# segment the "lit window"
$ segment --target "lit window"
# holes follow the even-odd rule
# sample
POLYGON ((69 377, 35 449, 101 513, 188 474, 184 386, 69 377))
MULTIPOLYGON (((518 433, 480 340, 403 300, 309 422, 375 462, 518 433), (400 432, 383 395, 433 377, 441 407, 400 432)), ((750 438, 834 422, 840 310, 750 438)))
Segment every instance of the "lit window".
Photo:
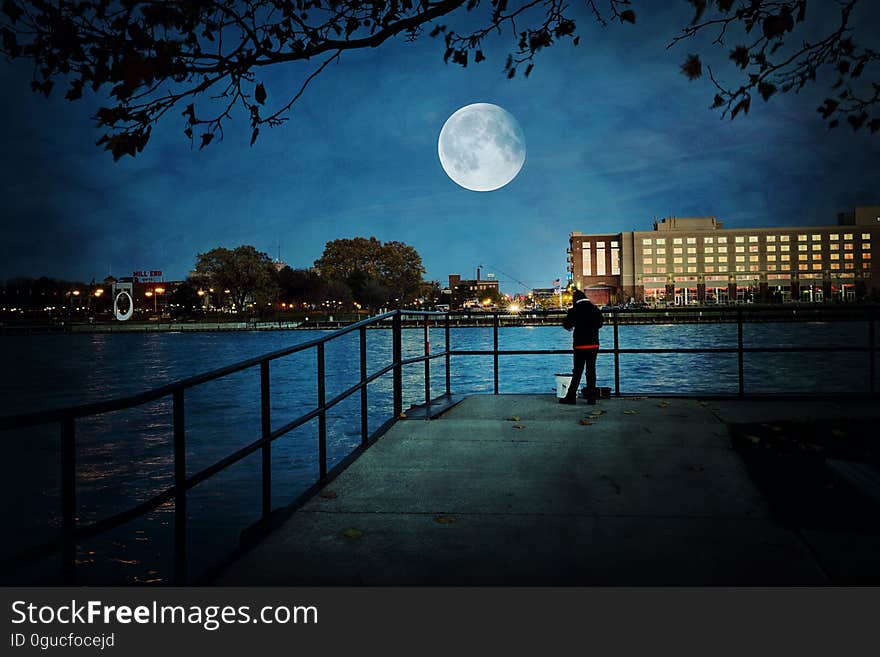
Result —
POLYGON ((697 250, 696 251, 696 247, 688 247, 687 249, 687 253, 690 254, 695 254, 697 250))
POLYGON ((612 249, 613 248, 617 248, 619 247, 619 243, 617 241, 613 241, 610 244, 612 249))
POLYGON ((870 263, 863 263, 862 266, 863 269, 870 269, 871 266, 870 263))
POLYGON ((790 251, 790 246, 788 245, 782 245, 781 244, 780 249, 782 252, 786 252, 790 251))
POLYGON ((714 256, 707 256, 705 257, 705 261, 706 263, 710 263, 714 262, 714 256))
POLYGON ((656 255, 661 255, 665 254, 665 248, 660 248, 656 249, 656 255))
POLYGON ((705 245, 706 244, 710 244, 714 243, 714 238, 712 237, 704 237, 703 241, 705 245))
POLYGON ((821 234, 813 234, 812 236, 811 234, 811 239, 814 241, 820 241, 821 239, 821 234))
POLYGON ((849 262, 844 264, 844 269, 849 270, 855 269, 854 268, 854 263, 849 262))
POLYGON ((718 252, 721 253, 726 253, 727 251, 727 247, 725 246, 719 246, 718 248, 718 252))
POLYGON ((744 241, 744 236, 735 236, 735 242, 738 243, 743 243, 744 241))
POLYGON ((853 250, 853 244, 851 243, 845 243, 844 246, 844 250, 849 251, 853 250))
POLYGON ((775 252, 776 250, 776 246, 774 245, 767 245, 766 249, 767 249, 768 252, 775 252))
POLYGON ((821 253, 813 253, 812 255, 812 259, 815 260, 821 260, 822 256, 821 253))
POLYGON ((788 235, 784 235, 780 236, 780 241, 783 242, 789 242, 790 240, 790 236, 788 235))
POLYGON ((682 254, 683 250, 682 247, 678 247, 673 249, 673 253, 676 254, 682 254))
POLYGON ((847 240, 852 240, 853 238, 853 234, 844 234, 844 239, 847 240))
POLYGON ((840 263, 831 263, 830 267, 832 271, 833 270, 839 270, 840 268, 840 263))
POLYGON ((812 248, 813 251, 820 251, 821 249, 821 244, 815 243, 813 243, 811 248, 812 248))
POLYGON ((736 271, 739 272, 744 272, 745 270, 745 265, 736 265, 736 271))
POLYGON ((696 238, 694 237, 688 237, 687 240, 687 244, 695 244, 696 242, 696 238))
POLYGON ((776 240, 776 236, 774 235, 768 235, 766 236, 766 240, 769 244, 769 242, 775 242, 776 240))
POLYGON ((870 260, 871 258, 871 253, 863 253, 862 256, 862 260, 870 260))
POLYGON ((801 252, 809 250, 806 244, 799 244, 798 247, 798 251, 802 251, 801 252))
POLYGON ((871 234, 869 233, 862 233, 861 235, 861 239, 864 240, 870 240, 871 236, 871 234))
POLYGON ((674 273, 683 273, 683 267, 675 267, 674 269, 674 273))
POLYGON ((753 272, 757 272, 760 269, 758 265, 750 265, 749 267, 749 271, 753 272))
POLYGON ((644 268, 644 273, 653 273, 653 268, 647 267, 644 268))
POLYGON ((728 261, 728 259, 726 255, 722 255, 718 257, 718 261, 721 263, 724 263, 728 261))
POLYGON ((643 264, 648 265, 654 264, 653 263, 653 259, 651 258, 644 258, 643 260, 643 264))
POLYGON ((715 272, 715 268, 714 265, 708 265, 705 267, 705 271, 709 273, 711 273, 715 272))
POLYGON ((675 264, 679 264, 683 263, 683 261, 682 257, 675 257, 673 260, 675 264))
POLYGON ((777 265, 773 264, 768 264, 768 270, 772 271, 776 271, 777 269, 777 265))
POLYGON ((844 260, 853 260, 853 256, 854 257, 852 253, 845 253, 844 256, 844 260))
POLYGON ((656 264, 660 265, 661 264, 666 264, 666 260, 665 257, 660 257, 656 259, 656 264))
POLYGON ((806 264, 799 264, 799 270, 804 271, 808 270, 808 265, 806 264))
POLYGON ((749 252, 754 253, 760 252, 759 251, 759 246, 757 245, 750 245, 749 248, 749 252))
MULTIPOLYGON (((644 238, 646 239, 643 239, 643 245, 651 245, 652 243, 652 239, 648 238, 644 238)), ((659 244, 659 239, 658 242, 659 244)))
POLYGON ((780 256, 781 260, 781 261, 786 262, 790 261, 790 256, 787 254, 783 254, 780 256))
POLYGON ((801 241, 807 241, 807 235, 803 234, 802 234, 797 235, 799 243, 801 241))
POLYGON ((689 274, 690 273, 696 273, 697 271, 697 267, 695 266, 688 266, 687 270, 689 274))
POLYGON ((657 238, 655 242, 656 245, 665 245, 665 238, 657 238))
POLYGON ((727 237, 725 236, 719 236, 717 239, 717 243, 722 244, 727 242, 727 237))
POLYGON ((839 250, 840 246, 840 244, 838 243, 831 243, 830 245, 830 249, 831 251, 835 251, 839 250))
POLYGON ((839 234, 830 234, 829 238, 831 239, 829 240, 835 241, 839 240, 839 234))
POLYGON ((740 262, 745 262, 745 256, 743 255, 738 255, 735 257, 735 261, 739 263, 740 262))
POLYGON ((749 261, 752 262, 758 262, 759 260, 759 256, 757 255, 750 255, 749 257, 749 261))
POLYGON ((830 259, 833 261, 835 261, 840 259, 840 254, 838 253, 831 253, 830 255, 830 259))
POLYGON ((714 253, 714 247, 709 246, 704 248, 705 253, 714 253))
POLYGON ((737 246, 736 245, 735 250, 738 253, 742 253, 745 251, 745 247, 743 246, 737 246))
POLYGON ((862 250, 870 250, 871 248, 871 244, 870 242, 866 242, 862 244, 862 250))
POLYGON ((775 254, 773 255, 767 255, 767 261, 770 262, 775 262, 777 258, 775 254))
POLYGON ((749 242, 752 243, 757 243, 758 241, 758 236, 749 236, 749 242))
POLYGON ((817 263, 816 262, 812 263, 812 269, 815 270, 821 270, 822 266, 821 263, 817 263))
POLYGON ((650 248, 645 248, 647 249, 643 249, 643 254, 646 255, 651 255, 652 253, 652 249, 650 248))
POLYGON ((674 238, 673 240, 673 244, 682 244, 682 238, 674 238))

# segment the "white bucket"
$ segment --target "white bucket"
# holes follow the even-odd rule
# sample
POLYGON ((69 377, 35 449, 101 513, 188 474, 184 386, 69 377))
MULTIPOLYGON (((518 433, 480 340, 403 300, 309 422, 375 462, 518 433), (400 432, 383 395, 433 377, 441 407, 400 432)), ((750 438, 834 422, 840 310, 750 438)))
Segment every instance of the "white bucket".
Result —
POLYGON ((557 397, 562 398, 566 396, 569 384, 571 383, 572 373, 565 374, 561 374, 557 373, 555 375, 557 391, 557 397))

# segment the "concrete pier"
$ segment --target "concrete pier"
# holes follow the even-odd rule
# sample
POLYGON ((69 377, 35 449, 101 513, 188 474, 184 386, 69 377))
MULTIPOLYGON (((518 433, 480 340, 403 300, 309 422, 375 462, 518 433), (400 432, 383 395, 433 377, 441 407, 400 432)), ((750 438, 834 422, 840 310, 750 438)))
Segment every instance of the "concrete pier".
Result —
POLYGON ((805 403, 796 409, 782 402, 727 402, 650 398, 623 398, 565 407, 550 395, 472 395, 434 421, 411 419, 399 423, 279 528, 242 557, 228 566, 213 583, 221 585, 822 585, 830 581, 802 537, 775 523, 737 453, 730 446, 726 415, 757 421, 780 415, 858 413, 858 406, 842 410, 837 403, 805 403))

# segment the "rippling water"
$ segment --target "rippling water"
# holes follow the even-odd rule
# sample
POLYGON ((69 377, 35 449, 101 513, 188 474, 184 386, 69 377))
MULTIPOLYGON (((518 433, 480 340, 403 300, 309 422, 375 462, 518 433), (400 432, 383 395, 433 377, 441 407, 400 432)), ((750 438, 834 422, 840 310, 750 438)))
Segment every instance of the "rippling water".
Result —
MULTIPOLYGON (((99 334, 4 336, 0 341, 0 357, 5 375, 0 383, 0 415, 66 406, 126 395, 312 339, 326 332, 278 332, 99 334)), ((130 507, 172 484, 171 403, 170 398, 77 422, 77 487, 79 520, 87 523, 130 507)), ((0 557, 56 536, 59 528, 59 479, 58 426, 0 433, 7 451, 0 470, 4 500, 16 500, 6 512, 7 534, 0 557)), ((193 474, 260 436, 259 368, 253 368, 186 392, 187 472, 193 474)), ((258 519, 260 507, 260 454, 255 454, 193 489, 188 496, 190 572, 196 574, 233 549, 241 529, 258 519)), ((167 581, 172 561, 173 503, 80 547, 78 577, 82 583, 167 581)), ((827 392, 868 390, 868 371, 866 354, 753 354, 745 357, 745 384, 748 391, 827 392)), ((736 392, 738 382, 736 354, 624 355, 620 357, 621 391, 626 393, 736 392)), ((285 504, 307 488, 318 476, 317 420, 274 442, 272 456, 273 506, 285 504)), ((273 429, 314 408, 316 401, 316 353, 310 349, 271 363, 271 412, 273 429)), ((866 346, 869 327, 863 322, 745 325, 745 346, 866 346)), ((736 324, 621 326, 619 336, 621 348, 736 347, 736 324)), ((501 393, 547 393, 555 391, 554 373, 570 371, 570 356, 501 356, 499 370, 501 393)), ((354 332, 326 344, 327 400, 356 383, 359 377, 359 337, 354 332)), ((328 412, 328 467, 345 457, 360 441, 360 398, 354 395, 328 412)), ((571 335, 557 326, 500 328, 500 349, 568 349, 571 335)), ((458 393, 492 392, 492 357, 461 356, 452 358, 452 391, 458 393)), ((390 373, 369 385, 369 430, 374 430, 392 415, 390 373)), ((390 330, 368 330, 368 372, 389 364, 392 348, 390 330)), ((451 331, 452 349, 492 349, 492 328, 460 328, 451 331)), ((404 407, 424 401, 424 366, 420 363, 404 369, 404 407)), ((16 581, 58 581, 58 560, 49 559, 17 574, 16 581)), ((614 386, 613 356, 599 356, 598 385, 614 386)), ((405 330, 404 358, 422 354, 421 330, 405 330)), ((440 358, 431 367, 432 395, 443 393, 444 365, 440 358)), ((433 351, 443 350, 443 330, 431 331, 433 351)), ((612 327, 603 327, 601 337, 604 348, 613 345, 612 327)))

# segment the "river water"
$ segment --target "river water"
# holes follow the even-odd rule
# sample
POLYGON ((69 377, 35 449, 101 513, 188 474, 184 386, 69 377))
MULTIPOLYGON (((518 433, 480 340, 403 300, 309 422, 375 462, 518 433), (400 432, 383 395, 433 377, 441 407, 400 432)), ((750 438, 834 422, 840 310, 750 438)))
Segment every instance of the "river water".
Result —
MULTIPOLYGON (((39 335, 0 337, 0 416, 125 396, 328 334, 320 331, 39 335)), ((136 408, 77 421, 77 507, 79 522, 92 522, 135 505, 173 484, 170 397, 136 408)), ((6 530, 0 559, 57 536, 60 524, 58 424, 45 427, 0 433, 6 451, 0 470, 6 530)), ((260 436, 259 367, 199 386, 186 392, 187 473, 193 474, 260 436)), ((235 548, 241 530, 259 518, 261 489, 259 452, 189 491, 189 571, 195 576, 235 548)), ((82 584, 164 582, 171 576, 173 504, 169 503, 140 519, 80 545, 77 575, 82 584)), ((745 355, 745 385, 748 392, 865 392, 868 388, 868 362, 865 353, 745 355)), ((735 393, 738 387, 736 354, 623 354, 620 358, 621 391, 625 394, 735 393)), ((315 419, 274 442, 272 456, 273 506, 284 505, 318 479, 317 423, 315 419)), ((869 330, 865 322, 829 323, 747 324, 744 328, 745 347, 831 346, 867 346, 869 330)), ((313 409, 316 402, 316 356, 313 348, 271 363, 271 412, 273 429, 313 409)), ((620 326, 619 337, 621 348, 736 347, 736 324, 620 326)), ((570 355, 500 357, 500 393, 554 393, 556 372, 570 372, 570 355)), ((356 332, 329 342, 326 348, 327 400, 356 383, 359 377, 359 338, 356 332)), ((360 399, 357 393, 328 412, 328 467, 345 457, 360 441, 360 399)), ((500 328, 500 349, 569 349, 571 336, 558 326, 500 328)), ((451 360, 453 393, 492 393, 492 357, 458 355, 451 360)), ((371 432, 392 416, 392 378, 390 373, 369 385, 369 428, 371 432)), ((390 330, 368 330, 368 372, 388 365, 392 351, 390 330)), ((451 330, 452 349, 492 349, 492 328, 460 328, 451 330)), ((14 573, 12 583, 59 581, 59 559, 50 558, 14 573)), ((404 407, 424 401, 424 366, 420 363, 404 368, 404 407)), ((403 331, 403 357, 419 356, 423 349, 421 329, 403 331)), ((598 385, 614 386, 613 356, 598 357, 598 385)), ((431 361, 432 396, 444 392, 443 358, 431 361)), ((432 351, 443 350, 443 330, 431 329, 432 351)), ((600 334, 604 348, 613 345, 612 328, 605 326, 600 334)))

